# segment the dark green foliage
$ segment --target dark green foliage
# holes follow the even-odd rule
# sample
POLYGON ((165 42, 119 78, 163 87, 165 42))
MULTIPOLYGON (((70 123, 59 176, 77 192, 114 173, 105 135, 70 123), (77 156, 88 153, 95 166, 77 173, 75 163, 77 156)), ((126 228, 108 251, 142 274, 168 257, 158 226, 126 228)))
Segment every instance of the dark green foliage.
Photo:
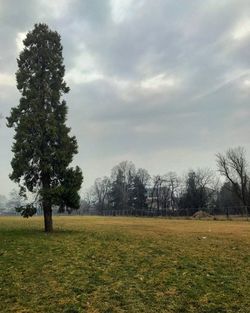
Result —
POLYGON ((16 207, 16 211, 20 213, 23 217, 27 218, 33 216, 37 211, 36 207, 32 204, 26 204, 28 205, 16 207))
POLYGON ((246 207, 242 206, 242 202, 234 191, 234 186, 229 182, 225 182, 220 189, 218 193, 216 205, 216 209, 215 213, 218 214, 239 214, 244 215, 246 212, 246 207))
POLYGON ((111 201, 112 207, 116 210, 121 210, 125 209, 127 205, 126 196, 126 185, 125 178, 122 171, 119 169, 115 180, 113 181, 111 191, 111 201))
POLYGON ((132 192, 133 204, 133 208, 137 211, 142 210, 147 208, 146 198, 147 200, 146 192, 147 192, 145 184, 143 183, 138 175, 136 175, 133 180, 133 188, 132 192))
POLYGON ((113 168, 113 181, 111 185, 111 189, 110 196, 112 208, 116 210, 127 210, 137 212, 142 210, 147 207, 146 200, 146 185, 149 179, 149 175, 146 170, 142 169, 136 171, 133 162, 124 161, 119 164, 113 168))
POLYGON ((62 95, 69 92, 69 88, 64 81, 65 68, 63 64, 62 50, 62 46, 60 42, 60 35, 56 32, 50 30, 46 24, 36 24, 33 30, 27 34, 24 44, 24 50, 21 52, 18 61, 18 70, 16 74, 17 83, 17 87, 21 94, 20 104, 16 107, 12 108, 10 117, 7 118, 8 122, 7 126, 14 128, 15 132, 13 148, 14 157, 11 163, 13 170, 10 176, 11 179, 30 192, 38 192, 45 211, 47 207, 50 211, 52 205, 60 203, 63 206, 69 206, 72 208, 79 208, 79 197, 77 193, 80 188, 82 180, 82 175, 79 168, 73 169, 68 167, 77 151, 77 142, 75 137, 69 135, 71 129, 66 126, 67 107, 65 101, 60 99, 62 95))
POLYGON ((200 179, 199 174, 193 171, 190 171, 186 180, 186 189, 184 193, 180 199, 180 206, 183 208, 190 208, 189 213, 192 214, 199 208, 204 208, 207 206, 208 202, 208 193, 206 188, 200 183, 200 179))
POLYGON ((76 169, 70 168, 69 168, 65 174, 65 177, 60 187, 61 189, 61 195, 59 192, 59 199, 58 197, 59 202, 56 204, 60 205, 60 212, 62 212, 66 209, 70 213, 72 208, 77 209, 79 208, 80 204, 80 197, 77 191, 80 189, 82 182, 82 174, 80 169, 77 165, 76 169))
POLYGON ((185 201, 186 207, 191 208, 198 208, 203 207, 204 204, 202 200, 202 192, 201 188, 197 185, 196 180, 196 173, 191 171, 191 172, 188 173, 188 178, 186 184, 187 185, 186 188, 185 201))

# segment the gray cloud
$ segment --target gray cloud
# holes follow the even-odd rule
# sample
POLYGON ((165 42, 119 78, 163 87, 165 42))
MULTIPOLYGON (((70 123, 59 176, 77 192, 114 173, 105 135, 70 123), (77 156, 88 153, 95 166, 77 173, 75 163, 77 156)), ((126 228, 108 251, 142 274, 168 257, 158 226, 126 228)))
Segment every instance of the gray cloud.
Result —
MULTIPOLYGON (((149 0, 134 1, 68 0, 60 1, 60 8, 55 0, 2 1, 0 3, 0 103, 2 115, 8 115, 11 107, 17 104, 19 96, 15 86, 16 59, 18 55, 17 41, 37 22, 44 22, 61 33, 67 74, 67 81, 71 88, 71 93, 66 97, 69 107, 69 123, 79 142, 79 153, 75 160, 82 167, 87 185, 91 184, 95 177, 108 174, 111 167, 123 159, 132 159, 138 166, 147 167, 153 174, 173 170, 181 171, 186 168, 200 166, 214 166, 214 154, 230 146, 244 145, 250 153, 249 133, 250 60, 248 55, 250 40, 250 3, 246 0, 199 1, 149 0)), ((1 193, 6 193, 14 186, 9 182, 8 175, 10 171, 11 147, 13 132, 5 127, 5 122, 0 120, 0 151, 1 193)))

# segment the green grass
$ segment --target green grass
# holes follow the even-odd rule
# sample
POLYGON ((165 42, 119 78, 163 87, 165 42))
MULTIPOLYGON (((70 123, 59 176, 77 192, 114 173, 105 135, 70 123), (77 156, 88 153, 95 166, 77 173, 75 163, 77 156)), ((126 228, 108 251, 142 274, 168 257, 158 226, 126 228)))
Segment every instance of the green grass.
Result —
POLYGON ((42 232, 42 218, 34 218, 27 220, 15 217, 1 217, 0 222, 0 312, 45 313, 110 312, 176 312, 181 313, 196 312, 201 313, 250 312, 250 223, 237 221, 194 221, 155 219, 148 218, 60 217, 54 218, 55 232, 49 236, 42 232))

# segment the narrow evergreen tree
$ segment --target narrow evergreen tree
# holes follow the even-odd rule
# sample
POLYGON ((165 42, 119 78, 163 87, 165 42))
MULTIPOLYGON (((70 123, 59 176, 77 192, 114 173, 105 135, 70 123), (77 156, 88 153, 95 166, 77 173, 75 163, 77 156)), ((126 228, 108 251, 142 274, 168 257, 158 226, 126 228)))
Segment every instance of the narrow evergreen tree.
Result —
MULTIPOLYGON (((68 168, 74 156, 77 152, 77 142, 75 137, 69 135, 71 129, 66 126, 67 107, 65 101, 61 99, 62 95, 68 93, 69 89, 64 80, 65 68, 63 64, 62 47, 59 33, 50 30, 46 24, 36 24, 32 31, 28 33, 24 41, 24 48, 17 61, 18 65, 18 70, 16 74, 17 87, 21 94, 19 106, 12 108, 10 116, 7 120, 7 126, 14 128, 15 132, 12 150, 14 154, 11 164, 13 170, 10 178, 19 184, 21 193, 32 192, 38 195, 44 214, 45 232, 53 231, 52 218, 52 206, 57 204, 61 208, 78 208, 80 199, 78 193, 83 179, 80 167, 68 168)), ((22 207, 22 216, 28 216, 34 214, 34 210, 30 210, 30 206, 22 207)))
POLYGON ((112 206, 114 210, 122 210, 126 209, 126 204, 127 206, 126 199, 126 189, 125 178, 121 169, 118 169, 118 171, 117 175, 115 179, 112 183, 111 190, 111 194, 110 194, 112 206))
POLYGON ((146 204, 147 196, 147 192, 145 184, 143 183, 138 175, 136 175, 133 180, 133 188, 132 193, 133 205, 132 205, 136 212, 137 213, 146 209, 147 207, 147 202, 146 204))

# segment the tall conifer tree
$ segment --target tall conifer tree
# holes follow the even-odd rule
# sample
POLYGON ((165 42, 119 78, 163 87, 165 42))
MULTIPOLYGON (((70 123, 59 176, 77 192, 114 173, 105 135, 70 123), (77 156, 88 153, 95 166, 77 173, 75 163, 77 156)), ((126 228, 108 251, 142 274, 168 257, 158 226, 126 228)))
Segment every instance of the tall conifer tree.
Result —
MULTIPOLYGON (((52 216, 52 206, 57 204, 61 208, 78 208, 80 198, 78 193, 83 179, 80 167, 70 168, 69 165, 77 151, 77 142, 75 137, 70 135, 70 128, 66 126, 67 107, 65 101, 60 98, 70 91, 64 80, 65 68, 63 64, 62 47, 59 33, 50 30, 46 24, 36 24, 32 31, 28 33, 24 41, 24 48, 17 61, 18 65, 18 70, 16 74, 17 87, 21 94, 19 106, 12 108, 10 116, 7 120, 7 126, 14 128, 15 132, 12 150, 14 154, 11 164, 13 169, 10 178, 19 184, 21 192, 37 193, 44 213, 45 232, 53 231, 52 216)), ((34 214, 29 205, 22 208, 22 215, 27 216, 34 214)))

